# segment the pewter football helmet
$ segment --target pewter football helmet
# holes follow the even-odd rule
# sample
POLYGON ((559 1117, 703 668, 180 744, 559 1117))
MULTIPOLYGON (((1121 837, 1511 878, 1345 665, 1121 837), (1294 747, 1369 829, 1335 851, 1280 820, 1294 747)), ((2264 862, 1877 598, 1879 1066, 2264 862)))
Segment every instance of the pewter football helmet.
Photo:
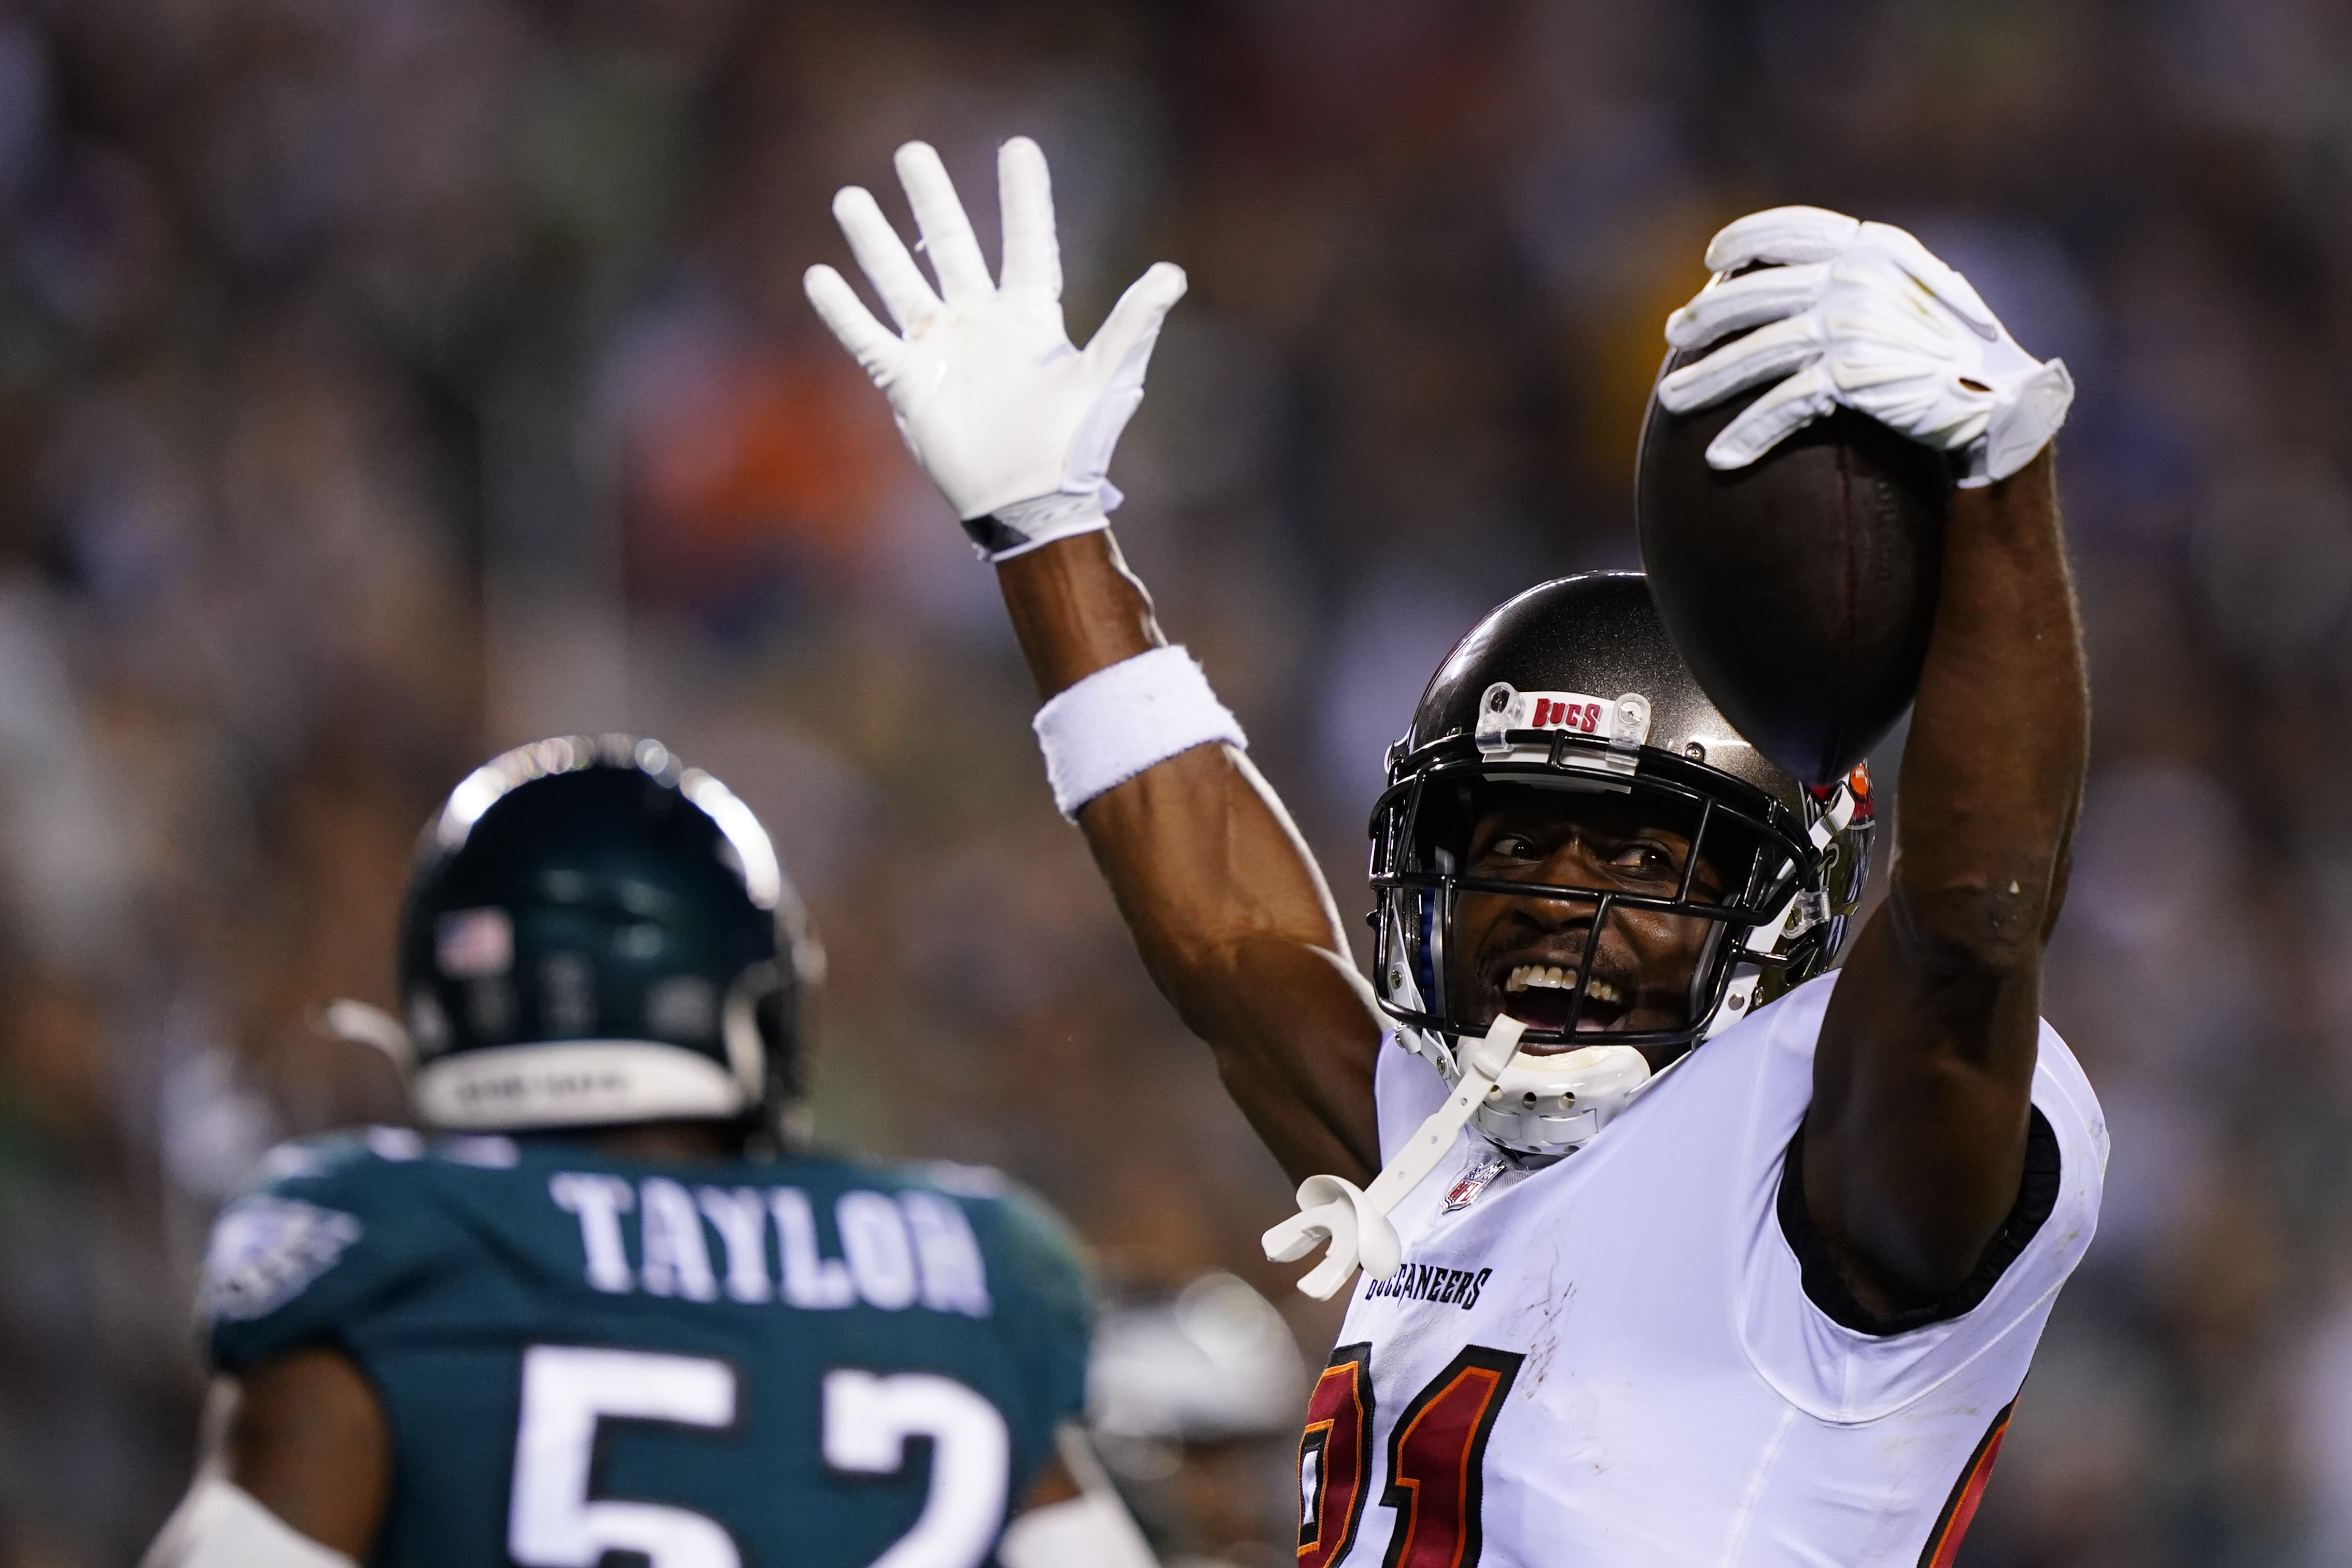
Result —
POLYGON ((1530 987, 1508 1007, 1550 1071, 1515 1067, 1475 1121, 1496 1142, 1524 1152, 1556 1152, 1585 1142, 1645 1080, 1709 1036, 1831 965, 1865 879, 1874 812, 1865 769, 1826 789, 1804 785, 1750 747, 1706 698, 1671 645, 1640 574, 1600 572, 1539 584, 1496 608, 1470 631, 1432 679, 1388 764, 1387 785, 1371 816, 1377 996, 1406 1043, 1454 1080, 1459 1041, 1481 1036, 1494 1020, 1491 1004, 1459 994, 1449 967, 1457 907, 1465 893, 1496 894, 1570 908, 1585 926, 1584 960, 1570 971, 1511 978, 1530 987), (1470 875, 1469 835, 1484 815, 1504 800, 1539 801, 1573 815, 1584 802, 1624 801, 1674 831, 1689 849, 1664 881, 1564 887, 1470 875), (1628 1028, 1629 1002, 1593 975, 1594 936, 1631 910, 1706 922, 1679 1017, 1665 1027, 1628 1028), (1719 890, 1711 896, 1696 875, 1704 863, 1719 890))

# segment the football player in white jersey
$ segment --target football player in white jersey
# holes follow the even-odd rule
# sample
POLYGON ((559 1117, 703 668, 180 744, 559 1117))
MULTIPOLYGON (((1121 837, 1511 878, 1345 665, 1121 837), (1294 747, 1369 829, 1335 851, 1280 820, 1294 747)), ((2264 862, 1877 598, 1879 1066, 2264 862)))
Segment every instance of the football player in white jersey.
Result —
POLYGON ((1760 327, 1667 380, 1661 399, 1681 410, 1771 384, 1707 451, 1717 468, 1738 468, 1832 407, 1851 406, 1950 457, 1956 477, 1936 619, 1906 748, 1891 894, 1830 973, 1872 829, 1866 775, 1810 790, 1756 754, 1697 689, 1632 574, 1597 574, 1530 588, 1475 626, 1436 674, 1396 749, 1373 824, 1378 966, 1360 975, 1324 881, 1195 663, 1166 642, 1107 530, 1107 465, 1183 274, 1164 263, 1144 274, 1082 352, 1065 336, 1046 165, 1034 142, 1001 150, 1004 264, 993 279, 935 153, 915 142, 897 158, 938 289, 864 190, 844 190, 834 211, 897 330, 883 326, 833 268, 810 269, 811 301, 886 393, 907 439, 997 574, 1045 703, 1035 722, 1058 805, 1084 829, 1156 982, 1214 1053, 1230 1092, 1301 1188, 1307 1213, 1270 1237, 1287 1257, 1331 1242, 1308 1287, 1356 1282, 1340 1342, 1313 1394, 1299 1457, 1301 1564, 1949 1564, 1977 1501, 2053 1297, 2090 1239, 2106 1151, 2099 1109, 2070 1053, 2038 1016, 2042 952, 2062 899, 2086 752, 2084 677, 2047 449, 2072 393, 2063 366, 2026 356, 1965 282, 1900 231, 1801 207, 1741 219, 1709 248, 1717 280, 1668 323, 1686 346, 1760 327))

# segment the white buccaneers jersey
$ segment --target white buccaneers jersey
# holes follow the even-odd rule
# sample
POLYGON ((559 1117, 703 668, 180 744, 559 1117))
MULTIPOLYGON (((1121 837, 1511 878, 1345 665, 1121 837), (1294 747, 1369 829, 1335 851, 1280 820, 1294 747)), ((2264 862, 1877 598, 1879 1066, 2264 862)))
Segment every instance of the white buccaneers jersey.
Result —
MULTIPOLYGON (((2098 1105, 2071 1052, 2045 1024, 2032 1098, 2039 1112, 2027 1185, 2046 1215, 1967 1310, 1892 1333, 1844 1326, 1809 1297, 1792 1232, 1810 1238, 1801 1212, 1779 1213, 1783 1163, 1809 1101, 1814 1045, 1834 976, 1824 976, 1720 1036, 1675 1067, 1584 1150, 1545 1169, 1502 1173, 1464 1205, 1494 1150, 1473 1131, 1396 1211, 1404 1268, 1383 1282, 1359 1278, 1339 1345, 1314 1394, 1300 1457, 1301 1568, 1575 1568, 1808 1564, 1816 1568, 1947 1567, 1971 1515, 2056 1292, 2090 1242, 2108 1145, 2098 1105)), ((1384 1048, 1375 1081, 1383 1158, 1443 1100, 1442 1080, 1417 1057, 1384 1048)), ((2013 1245, 2029 1226, 2021 1213, 2002 1234, 2013 1245)))

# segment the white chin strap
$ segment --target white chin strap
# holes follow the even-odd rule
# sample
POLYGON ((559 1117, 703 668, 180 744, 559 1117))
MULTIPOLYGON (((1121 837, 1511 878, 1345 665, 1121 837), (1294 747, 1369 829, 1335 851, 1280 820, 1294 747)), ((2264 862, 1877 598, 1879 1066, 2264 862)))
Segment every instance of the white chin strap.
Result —
POLYGON ((1387 1214, 1437 1165, 1514 1056, 1525 1025, 1508 1016, 1498 1018, 1477 1043, 1465 1042, 1462 1071, 1447 1101, 1425 1120, 1367 1190, 1328 1174, 1307 1177, 1296 1193, 1302 1212, 1265 1232, 1261 1240, 1269 1261, 1290 1261, 1304 1256, 1321 1240, 1330 1243, 1326 1258, 1298 1282, 1298 1289, 1317 1300, 1328 1300, 1354 1275, 1360 1264, 1376 1279, 1388 1278, 1402 1265, 1402 1244, 1387 1214))
POLYGON ((1475 1115, 1533 1116, 1584 1128, 1588 1139, 1651 1077, 1645 1058, 1631 1047, 1594 1047, 1548 1058, 1517 1051, 1525 1025, 1507 1016, 1495 1021, 1482 1038, 1465 1038, 1457 1050, 1461 1065, 1447 1101, 1423 1121, 1367 1190, 1330 1174, 1309 1177, 1297 1191, 1301 1212, 1266 1232, 1262 1239, 1266 1258, 1276 1262, 1295 1260, 1328 1240, 1326 1258, 1298 1282, 1299 1290, 1317 1300, 1329 1300, 1361 1268, 1377 1279, 1388 1278, 1402 1265, 1402 1243, 1388 1215, 1436 1168, 1475 1115), (1566 1109, 1590 1096, 1592 1102, 1571 1113, 1566 1109), (1514 1110, 1505 1106, 1515 1095, 1520 1103, 1514 1110))

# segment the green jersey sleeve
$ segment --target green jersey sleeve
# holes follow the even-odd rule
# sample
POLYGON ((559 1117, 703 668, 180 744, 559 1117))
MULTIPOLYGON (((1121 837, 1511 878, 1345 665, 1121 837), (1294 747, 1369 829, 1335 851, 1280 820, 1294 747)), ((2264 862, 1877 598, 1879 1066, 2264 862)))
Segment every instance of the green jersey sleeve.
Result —
POLYGON ((282 1145, 265 1160, 261 1183, 226 1205, 213 1226, 203 1272, 198 1311, 213 1363, 231 1373, 305 1343, 338 1341, 344 1325, 425 1279, 461 1243, 439 1209, 412 1190, 413 1153, 406 1144, 380 1135, 320 1138, 282 1145))

